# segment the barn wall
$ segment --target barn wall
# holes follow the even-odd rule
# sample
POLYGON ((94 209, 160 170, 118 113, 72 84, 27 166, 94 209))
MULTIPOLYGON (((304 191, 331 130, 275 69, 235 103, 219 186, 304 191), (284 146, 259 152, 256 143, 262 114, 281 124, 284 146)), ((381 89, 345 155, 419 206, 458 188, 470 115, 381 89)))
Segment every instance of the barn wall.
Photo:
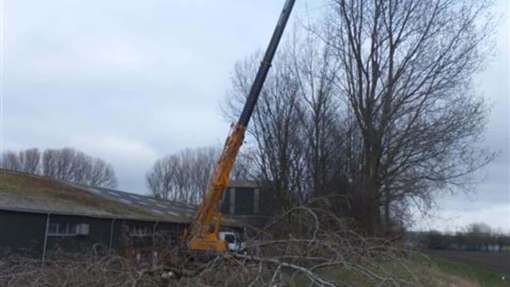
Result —
POLYGON ((13 252, 19 254, 25 254, 33 256, 38 256, 42 254, 44 236, 45 232, 46 219, 46 215, 39 214, 23 213, 0 210, 0 255, 13 252))
POLYGON ((220 203, 220 210, 222 214, 230 214, 230 206, 231 188, 227 188, 223 194, 222 199, 220 203))
MULTIPOLYGON (((49 235, 47 239, 47 255, 50 256, 56 252, 85 253, 96 251, 105 251, 111 248, 120 252, 126 252, 126 250, 135 250, 147 248, 156 248, 167 247, 176 243, 186 226, 178 223, 160 223, 147 221, 93 218, 84 216, 50 215, 50 223, 69 224, 89 224, 89 235, 67 236, 49 235), (137 231, 146 231, 149 233, 141 233, 137 231)), ((0 255, 8 253, 22 254, 40 258, 43 252, 47 215, 41 214, 0 210, 0 255)))
POLYGON ((224 194, 220 207, 221 212, 225 214, 236 215, 242 215, 240 216, 248 215, 271 216, 281 211, 281 205, 279 202, 275 192, 267 188, 237 187, 229 187, 224 194), (255 190, 258 190, 258 195, 255 197, 255 190), (231 193, 235 193, 234 197, 231 193))
POLYGON ((268 216, 272 216, 278 213, 282 210, 282 207, 275 192, 271 190, 265 189, 261 189, 260 192, 259 196, 260 200, 259 203, 260 209, 260 215, 268 216))
POLYGON ((110 233, 111 219, 100 219, 80 216, 50 215, 50 223, 55 223, 64 224, 68 223, 79 224, 89 224, 89 235, 63 236, 48 236, 47 250, 52 251, 77 252, 92 252, 94 246, 97 250, 99 248, 104 250, 109 248, 110 233))
POLYGON ((283 211, 282 206, 275 191, 268 186, 263 187, 229 187, 224 194, 220 205, 220 209, 222 213, 230 216, 234 219, 247 225, 262 227, 270 221, 272 217, 283 211))
POLYGON ((236 191, 235 200, 235 214, 240 215, 250 215, 255 214, 254 205, 254 188, 236 188, 235 191, 236 191))

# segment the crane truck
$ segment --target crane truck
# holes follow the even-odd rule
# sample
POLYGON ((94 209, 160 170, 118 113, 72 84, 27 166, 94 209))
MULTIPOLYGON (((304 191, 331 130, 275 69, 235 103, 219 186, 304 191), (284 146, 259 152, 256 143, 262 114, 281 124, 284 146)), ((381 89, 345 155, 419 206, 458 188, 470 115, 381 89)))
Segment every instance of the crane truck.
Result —
POLYGON ((197 211, 189 233, 184 236, 187 241, 188 248, 194 251, 207 251, 224 252, 229 250, 228 244, 224 237, 220 235, 222 215, 219 209, 219 205, 224 192, 229 183, 230 173, 233 167, 241 146, 243 142, 246 130, 272 63, 275 54, 296 0, 286 0, 279 19, 248 95, 241 114, 237 122, 233 125, 224 145, 222 152, 217 162, 210 180, 208 186, 207 190, 197 211))

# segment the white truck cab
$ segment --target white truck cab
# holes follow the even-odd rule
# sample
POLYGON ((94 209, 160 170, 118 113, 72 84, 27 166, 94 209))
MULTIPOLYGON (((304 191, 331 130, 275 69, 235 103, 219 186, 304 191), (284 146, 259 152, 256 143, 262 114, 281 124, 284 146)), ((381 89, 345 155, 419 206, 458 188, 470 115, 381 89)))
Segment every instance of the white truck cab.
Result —
POLYGON ((240 234, 236 232, 232 231, 221 231, 219 234, 220 239, 225 241, 227 242, 229 251, 236 252, 243 252, 246 247, 246 243, 242 241, 240 234))

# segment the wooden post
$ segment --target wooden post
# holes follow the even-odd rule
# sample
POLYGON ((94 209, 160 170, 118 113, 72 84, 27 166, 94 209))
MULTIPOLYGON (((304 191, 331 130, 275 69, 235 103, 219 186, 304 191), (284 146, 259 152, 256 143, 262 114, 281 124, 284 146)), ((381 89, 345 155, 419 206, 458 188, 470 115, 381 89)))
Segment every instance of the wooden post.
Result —
POLYGON ((46 222, 44 239, 43 244, 42 258, 42 262, 41 265, 44 266, 46 257, 47 243, 49 229, 50 221, 50 215, 48 212, 46 222))
POLYGON ((116 219, 114 218, 113 218, 111 223, 110 230, 109 246, 110 252, 113 246, 113 240, 114 228, 114 224, 116 219))

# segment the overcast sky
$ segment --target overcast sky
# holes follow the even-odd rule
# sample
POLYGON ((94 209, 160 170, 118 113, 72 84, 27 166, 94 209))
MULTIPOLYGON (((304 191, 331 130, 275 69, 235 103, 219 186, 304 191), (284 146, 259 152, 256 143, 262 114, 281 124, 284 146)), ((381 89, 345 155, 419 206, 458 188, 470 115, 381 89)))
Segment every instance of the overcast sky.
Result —
MULTIPOLYGON (((284 1, 266 0, 177 0, 167 1, 87 0, 0 0, 2 4, 2 66, 1 88, 2 104, 0 132, 0 150, 17 150, 31 147, 48 148, 71 146, 112 163, 118 176, 121 190, 145 194, 144 174, 157 158, 181 149, 222 143, 230 126, 222 117, 219 105, 229 87, 230 78, 235 62, 266 46, 284 1)), ((487 176, 474 193, 439 198, 439 210, 432 220, 420 220, 419 228, 436 228, 452 230, 471 222, 485 221, 510 232, 510 206, 509 97, 510 93, 508 23, 502 20, 497 31, 495 48, 485 71, 475 79, 477 91, 486 97, 492 108, 486 143, 493 150, 499 152, 498 159, 480 174, 487 176)), ((324 0, 298 0, 293 19, 303 19, 324 7, 324 0)), ((496 7, 501 15, 508 17, 508 1, 499 0, 496 7)))

